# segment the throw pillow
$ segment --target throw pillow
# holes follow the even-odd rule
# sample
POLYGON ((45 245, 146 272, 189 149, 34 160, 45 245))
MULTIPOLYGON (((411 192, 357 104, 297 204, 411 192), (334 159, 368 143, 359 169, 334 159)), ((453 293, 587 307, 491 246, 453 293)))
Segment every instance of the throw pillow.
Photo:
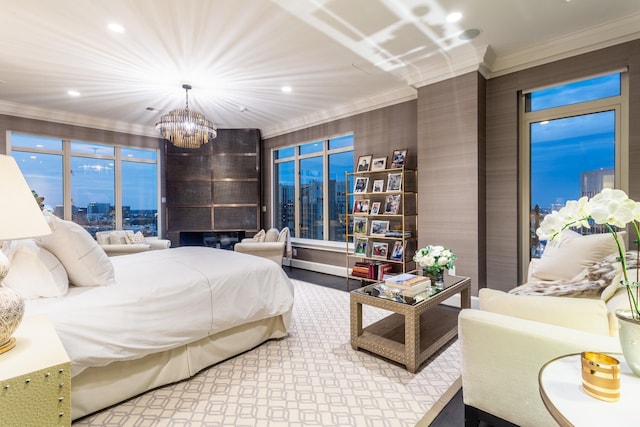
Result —
POLYGON ((61 263, 51 252, 40 246, 33 240, 16 240, 9 243, 9 247, 6 252, 10 262, 10 271, 2 283, 11 288, 23 298, 28 299, 58 297, 65 295, 68 291, 69 282, 67 273, 61 263))
POLYGON ((141 231, 139 231, 134 234, 126 234, 126 239, 128 244, 134 244, 145 243, 145 238, 141 231))
MULTIPOLYGON (((536 264, 533 274, 534 281, 555 280, 568 280, 573 278, 587 267, 611 254, 617 254, 618 252, 616 244, 611 233, 592 234, 583 236, 571 230, 564 230, 561 235, 548 243, 540 259, 536 264)), ((624 232, 617 233, 622 241, 624 232)))
POLYGON ((264 242, 277 242, 280 233, 279 232, 276 228, 270 228, 266 233, 265 237, 264 242))
POLYGON ((109 233, 109 243, 112 244, 128 244, 128 235, 132 235, 132 232, 128 230, 114 230, 109 233))
POLYGON ((284 227, 280 232, 277 240, 278 242, 282 242, 286 243, 288 239, 289 235, 289 229, 288 227, 284 227))
POLYGON ((52 253, 60 260, 67 272, 71 284, 78 286, 100 286, 111 285, 115 283, 115 275, 113 265, 104 251, 87 231, 79 225, 70 221, 63 220, 47 212, 45 215, 53 234, 37 238, 41 245, 52 253))
POLYGON ((260 231, 253 236, 253 240, 254 240, 257 242, 264 242, 264 241, 266 234, 264 229, 261 229, 260 231))

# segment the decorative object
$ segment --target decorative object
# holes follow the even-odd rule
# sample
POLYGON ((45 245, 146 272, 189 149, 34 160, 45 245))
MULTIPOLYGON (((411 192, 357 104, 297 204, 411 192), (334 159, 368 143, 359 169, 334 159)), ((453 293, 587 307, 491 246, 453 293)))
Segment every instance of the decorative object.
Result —
POLYGON ((370 200, 368 199, 359 199, 361 200, 356 200, 354 201, 353 212, 355 214, 366 214, 369 212, 370 200))
POLYGON ((372 192, 376 193, 379 192, 383 192, 384 190, 384 180, 380 179, 381 180, 375 180, 373 181, 372 192))
POLYGON ((373 215, 378 215, 380 211, 381 202, 373 202, 371 208, 370 214, 373 215))
POLYGON ((406 149, 397 149, 393 151, 391 167, 394 168, 402 168, 404 167, 408 149, 404 148, 406 149))
POLYGON ((373 242, 372 245, 372 252, 371 257, 374 258, 383 259, 387 259, 388 257, 388 243, 384 242, 373 242))
POLYGON ((372 159, 372 155, 367 155, 363 156, 360 156, 358 160, 357 169, 358 172, 366 172, 370 170, 371 166, 372 159))
POLYGON ((423 274, 432 278, 432 282, 437 287, 441 287, 444 283, 444 270, 453 268, 457 257, 450 249, 439 245, 428 245, 425 247, 417 250, 413 258, 417 265, 423 269, 423 274))
POLYGON ((353 234, 366 234, 367 232, 367 218, 363 217, 354 217, 353 220, 353 234))
POLYGON ((387 190, 389 192, 399 192, 401 191, 402 181, 402 174, 400 173, 390 173, 389 175, 388 173, 387 190))
POLYGON ((356 238, 354 254, 366 256, 367 255, 367 251, 368 239, 366 238, 356 238))
POLYGON ((385 207, 384 214, 390 214, 395 215, 399 213, 400 199, 400 195, 388 195, 385 200, 385 207))
POLYGON ((354 189, 354 193, 363 193, 367 192, 369 178, 367 177, 356 177, 355 182, 354 189))
POLYGON ((581 352, 581 366, 583 390, 589 395, 602 401, 614 402, 620 400, 620 362, 615 358, 606 354, 593 352, 581 352))
POLYGON ((404 260, 403 259, 403 254, 404 250, 402 241, 395 241, 394 244, 392 252, 390 256, 390 260, 400 261, 404 260))
POLYGON ((372 161, 371 171, 383 170, 386 168, 387 158, 388 157, 382 157, 380 158, 374 158, 372 161))
MULTIPOLYGON (((0 200, 2 200, 2 209, 0 209, 0 241, 29 238, 52 233, 45 220, 35 197, 29 188, 13 157, 5 155, 0 155, 0 200)), ((10 264, 5 254, 0 249, 0 353, 8 351, 15 346, 15 340, 12 336, 20 324, 24 313, 24 301, 15 291, 1 283, 9 272, 10 264)))
POLYGON ((389 221, 377 220, 372 220, 371 223, 371 235, 384 236, 385 234, 389 229, 389 221))
POLYGON ((183 84, 181 88, 185 89, 186 103, 185 108, 181 108, 175 109, 162 116, 156 126, 163 137, 177 147, 191 149, 196 149, 216 138, 217 132, 215 125, 202 114, 189 108, 188 91, 193 87, 188 84, 183 84))
POLYGON ((629 310, 619 309, 616 313, 616 317, 621 320, 627 318, 632 322, 620 323, 620 342, 625 359, 636 376, 640 376, 640 353, 637 342, 629 337, 640 336, 640 331, 632 333, 627 330, 627 326, 634 328, 640 328, 640 311, 638 302, 640 295, 639 282, 630 280, 628 274, 624 248, 617 230, 626 227, 630 222, 638 240, 640 240, 640 231, 637 224, 640 219, 640 203, 631 200, 623 190, 606 188, 591 198, 585 196, 577 200, 570 200, 559 210, 545 216, 536 233, 541 240, 552 240, 567 228, 576 228, 583 227, 589 229, 593 224, 602 225, 612 234, 616 244, 623 275, 621 283, 626 289, 629 302, 629 310))

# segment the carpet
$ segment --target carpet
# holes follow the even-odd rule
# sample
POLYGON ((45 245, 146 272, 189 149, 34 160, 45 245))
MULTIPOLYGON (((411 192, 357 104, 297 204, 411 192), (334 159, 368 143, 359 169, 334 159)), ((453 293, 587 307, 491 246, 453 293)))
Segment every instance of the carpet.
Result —
MULTIPOLYGON (((74 422, 72 426, 137 426, 275 426, 427 426, 460 388, 460 355, 458 345, 455 341, 438 353, 414 375, 400 366, 362 351, 354 351, 350 344, 349 313, 349 293, 294 280, 296 295, 289 337, 270 341, 247 352, 202 371, 191 379, 159 388, 74 422)), ((390 313, 373 307, 363 306, 363 322, 366 326, 390 313)))

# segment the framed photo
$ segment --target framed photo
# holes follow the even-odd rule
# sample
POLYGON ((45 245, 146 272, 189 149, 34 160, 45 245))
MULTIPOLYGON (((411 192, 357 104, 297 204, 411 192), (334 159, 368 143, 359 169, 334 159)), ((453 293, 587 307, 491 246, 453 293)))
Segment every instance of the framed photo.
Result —
POLYGON ((403 259, 403 245, 402 241, 395 241, 391 252, 390 259, 393 260, 398 261, 402 261, 403 259))
POLYGON ((353 212, 355 214, 365 214, 369 212, 370 200, 368 199, 359 199, 361 200, 356 200, 354 201, 353 212))
POLYGON ((406 149, 397 149, 393 151, 391 167, 394 168, 400 168, 404 167, 408 149, 404 148, 406 149))
POLYGON ((357 172, 365 172, 370 170, 372 161, 372 155, 367 155, 365 156, 360 156, 358 160, 357 168, 357 172))
POLYGON ((388 233, 389 227, 389 221, 385 220, 372 220, 371 223, 371 233, 369 234, 373 235, 384 236, 387 231, 388 233))
POLYGON ((374 180, 373 183, 372 188, 372 192, 376 193, 377 192, 383 192, 384 190, 384 181, 383 179, 381 180, 374 180))
POLYGON ((371 257, 374 258, 384 259, 388 259, 388 243, 384 242, 375 242, 375 240, 372 244, 372 248, 371 257))
POLYGON ((394 215, 399 213, 400 201, 400 195, 388 195, 386 198, 385 203, 384 214, 392 214, 394 215))
POLYGON ((367 177, 356 177, 355 182, 354 189, 354 193, 363 193, 367 192, 369 178, 367 177))
POLYGON ((402 173, 389 173, 388 176, 387 187, 387 191, 390 192, 401 191, 402 183, 402 173))
POLYGON ((354 246, 354 254, 359 255, 366 256, 367 254, 368 239, 366 238, 356 238, 354 246))
POLYGON ((381 202, 373 202, 371 206, 370 213, 372 215, 378 215, 380 212, 381 202))
POLYGON ((387 158, 386 156, 384 157, 378 158, 374 158, 372 161, 371 170, 373 171, 386 169, 387 158))
POLYGON ((367 219, 362 217, 354 217, 353 220, 353 234, 366 234, 367 232, 367 219))

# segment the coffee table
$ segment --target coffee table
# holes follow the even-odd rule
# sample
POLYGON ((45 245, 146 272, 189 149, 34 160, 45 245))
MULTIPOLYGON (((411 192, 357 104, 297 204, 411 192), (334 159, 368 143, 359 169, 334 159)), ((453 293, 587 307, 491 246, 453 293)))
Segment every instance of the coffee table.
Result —
POLYGON ((457 335, 457 320, 459 309, 440 305, 443 301, 459 293, 461 297, 461 308, 470 308, 470 278, 445 275, 445 285, 443 290, 428 290, 414 298, 403 298, 385 288, 383 282, 369 285, 350 292, 351 345, 354 350, 362 349, 404 365, 409 372, 415 373, 422 363, 457 335), (374 306, 394 313, 368 326, 363 327, 363 305, 374 306))

